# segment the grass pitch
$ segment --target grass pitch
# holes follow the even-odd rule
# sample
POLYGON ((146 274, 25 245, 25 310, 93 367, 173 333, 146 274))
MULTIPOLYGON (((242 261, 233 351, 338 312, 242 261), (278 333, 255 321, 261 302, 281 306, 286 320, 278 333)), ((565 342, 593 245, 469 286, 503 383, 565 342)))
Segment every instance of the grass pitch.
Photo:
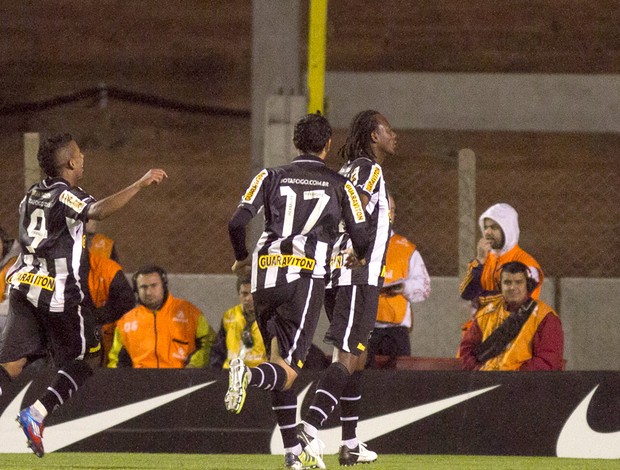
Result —
MULTIPOLYGON (((0 454, 0 468, 29 470, 38 469, 69 469, 73 470, 116 469, 130 470, 135 469, 236 470, 274 470, 283 468, 283 455, 197 454, 144 454, 122 453, 58 453, 50 453, 41 459, 31 454, 0 454)), ((426 470, 481 469, 497 470, 562 469, 577 470, 620 469, 620 460, 570 459, 547 457, 511 457, 479 456, 425 455, 380 455, 378 460, 374 464, 355 466, 360 470, 401 470, 422 469, 426 470)), ((338 466, 337 456, 325 456, 325 462, 328 469, 346 468, 338 466)))

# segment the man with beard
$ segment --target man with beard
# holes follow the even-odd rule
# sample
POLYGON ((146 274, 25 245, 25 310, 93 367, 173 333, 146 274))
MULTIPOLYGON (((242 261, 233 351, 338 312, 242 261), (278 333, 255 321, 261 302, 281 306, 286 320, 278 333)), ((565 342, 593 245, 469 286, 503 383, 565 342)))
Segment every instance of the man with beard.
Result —
POLYGON ((518 215, 515 209, 506 203, 498 203, 488 208, 479 218, 479 224, 482 234, 477 246, 477 257, 469 264, 467 273, 460 286, 460 296, 466 300, 474 300, 485 291, 500 292, 499 273, 502 266, 510 261, 519 261, 526 265, 529 269, 531 277, 536 283, 535 287, 531 294, 531 298, 538 299, 544 277, 543 272, 538 262, 518 245, 520 231, 519 230, 518 215))

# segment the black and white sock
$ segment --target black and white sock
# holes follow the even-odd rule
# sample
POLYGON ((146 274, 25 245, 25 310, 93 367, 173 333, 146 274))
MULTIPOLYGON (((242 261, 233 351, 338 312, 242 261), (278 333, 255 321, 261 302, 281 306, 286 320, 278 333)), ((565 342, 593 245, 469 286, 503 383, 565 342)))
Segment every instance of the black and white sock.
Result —
POLYGON ((345 366, 337 362, 333 362, 325 371, 322 377, 319 381, 313 400, 304 418, 304 422, 313 428, 320 429, 323 423, 329 416, 337 404, 344 388, 349 380, 349 373, 345 366))
POLYGON ((283 390, 287 378, 285 369, 277 364, 267 362, 260 364, 256 367, 250 369, 251 375, 249 382, 249 385, 266 390, 274 391, 283 390))

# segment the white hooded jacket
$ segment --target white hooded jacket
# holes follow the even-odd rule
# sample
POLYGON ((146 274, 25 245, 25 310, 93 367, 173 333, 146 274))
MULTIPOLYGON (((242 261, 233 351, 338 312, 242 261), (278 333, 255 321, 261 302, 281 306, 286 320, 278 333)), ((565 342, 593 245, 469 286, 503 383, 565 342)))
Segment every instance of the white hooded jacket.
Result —
POLYGON ((520 232, 518 221, 518 214, 514 208, 508 204, 504 203, 498 203, 488 208, 479 218, 479 224, 481 232, 484 233, 484 219, 487 218, 494 220, 501 228, 503 232, 505 240, 503 247, 499 250, 492 250, 499 256, 507 252, 518 244, 520 232))

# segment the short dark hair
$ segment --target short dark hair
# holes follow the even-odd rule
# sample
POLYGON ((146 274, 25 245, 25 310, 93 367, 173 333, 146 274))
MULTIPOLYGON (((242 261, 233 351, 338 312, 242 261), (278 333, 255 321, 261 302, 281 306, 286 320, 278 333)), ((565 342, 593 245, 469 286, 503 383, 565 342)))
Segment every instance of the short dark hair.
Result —
POLYGON ((331 126, 326 118, 320 114, 316 113, 307 115, 301 119, 295 124, 293 141, 296 148, 303 152, 315 153, 319 153, 324 149, 332 135, 332 130, 331 126))
POLYGON ((58 150, 65 147, 74 139, 72 135, 67 133, 62 134, 57 134, 49 138, 40 145, 37 156, 40 167, 47 176, 51 177, 55 177, 59 176, 59 168, 57 156, 58 150))
POLYGON ((238 294, 240 291, 241 286, 245 284, 251 284, 251 274, 247 273, 249 274, 243 274, 237 277, 236 286, 238 294))
POLYGON ((375 157, 371 147, 372 141, 371 136, 372 132, 376 130, 378 126, 377 116, 380 114, 378 111, 370 109, 358 113, 352 120, 346 140, 345 144, 339 149, 338 154, 343 160, 349 162, 361 157, 366 157, 375 160, 375 157))
POLYGON ((167 296, 168 286, 168 282, 167 273, 165 269, 157 265, 149 264, 141 267, 133 274, 132 279, 132 285, 133 289, 137 294, 138 290, 137 280, 138 276, 143 275, 156 273, 160 276, 165 292, 165 296, 167 296))
POLYGON ((538 283, 535 278, 533 278, 529 267, 523 263, 518 261, 513 261, 505 264, 500 267, 500 284, 502 279, 502 274, 505 272, 512 274, 523 273, 526 281, 526 286, 528 293, 531 293, 536 287, 538 283))

